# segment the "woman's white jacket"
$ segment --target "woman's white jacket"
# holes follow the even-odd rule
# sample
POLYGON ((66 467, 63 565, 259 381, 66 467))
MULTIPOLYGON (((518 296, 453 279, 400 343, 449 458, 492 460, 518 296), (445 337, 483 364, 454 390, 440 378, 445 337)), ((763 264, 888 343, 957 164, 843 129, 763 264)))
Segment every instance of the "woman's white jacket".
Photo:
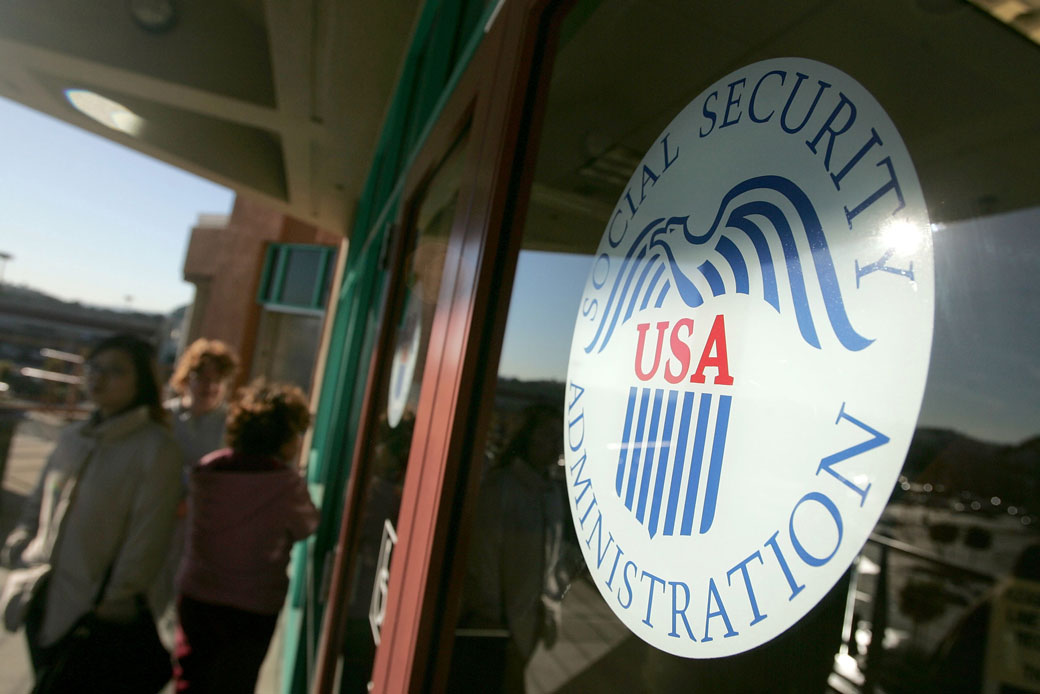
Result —
POLYGON ((146 407, 139 407, 100 423, 85 422, 65 428, 24 508, 17 533, 31 539, 20 555, 24 566, 51 562, 53 569, 47 586, 41 637, 42 646, 54 643, 82 616, 92 610, 106 573, 112 570, 97 612, 105 618, 130 618, 134 613, 136 596, 146 594, 166 554, 180 493, 181 462, 177 446, 167 429, 151 420, 146 407))

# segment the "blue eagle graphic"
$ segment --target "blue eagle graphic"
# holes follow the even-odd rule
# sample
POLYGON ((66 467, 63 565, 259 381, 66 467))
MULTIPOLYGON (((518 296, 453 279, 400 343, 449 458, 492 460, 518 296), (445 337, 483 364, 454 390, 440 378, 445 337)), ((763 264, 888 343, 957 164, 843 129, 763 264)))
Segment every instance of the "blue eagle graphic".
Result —
POLYGON ((704 303, 704 297, 691 278, 677 262, 674 250, 683 241, 700 247, 716 240, 705 260, 695 269, 715 297, 730 292, 750 294, 749 268, 756 265, 743 255, 733 238, 742 234, 752 241, 761 275, 764 300, 780 313, 780 300, 776 274, 778 266, 786 269, 793 308, 800 333, 806 343, 817 349, 821 348, 817 327, 809 305, 801 256, 794 234, 805 234, 829 323, 840 344, 849 351, 861 351, 873 342, 855 331, 847 315, 825 235, 818 216, 807 195, 792 180, 776 175, 749 178, 734 187, 723 197, 712 226, 703 235, 690 231, 689 216, 660 217, 647 224, 634 239, 622 263, 593 338, 584 348, 586 353, 604 350, 619 323, 625 324, 635 312, 662 305, 669 292, 674 288, 687 306, 698 307, 704 303), (789 201, 797 216, 795 225, 777 204, 750 194, 735 204, 734 199, 755 191, 774 191, 789 201), (783 264, 774 261, 766 236, 769 226, 778 239, 784 255, 783 264), (728 286, 718 268, 724 264, 731 269, 733 286, 728 286), (757 220, 769 222, 765 230, 757 220))

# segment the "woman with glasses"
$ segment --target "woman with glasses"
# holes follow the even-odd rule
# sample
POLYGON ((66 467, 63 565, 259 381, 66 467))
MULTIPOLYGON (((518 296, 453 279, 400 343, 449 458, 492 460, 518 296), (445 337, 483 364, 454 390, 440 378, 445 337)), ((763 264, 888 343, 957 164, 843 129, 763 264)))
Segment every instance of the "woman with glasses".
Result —
MULTIPOLYGON (((5 544, 4 559, 13 569, 4 592, 5 627, 12 630, 24 621, 32 663, 38 679, 91 623, 132 623, 148 614, 143 600, 165 558, 179 496, 181 464, 178 449, 165 423, 152 347, 135 336, 119 335, 102 340, 90 353, 85 368, 87 392, 95 408, 89 419, 64 429, 25 505, 20 522, 5 544)), ((113 668, 129 674, 125 653, 111 652, 90 667, 100 672, 113 668)))

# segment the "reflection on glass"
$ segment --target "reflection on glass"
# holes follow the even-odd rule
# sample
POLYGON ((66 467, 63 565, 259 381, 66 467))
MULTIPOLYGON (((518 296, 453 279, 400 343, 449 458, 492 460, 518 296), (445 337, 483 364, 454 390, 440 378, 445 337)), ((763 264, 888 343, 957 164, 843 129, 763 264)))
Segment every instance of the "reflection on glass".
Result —
POLYGON ((280 312, 266 308, 261 314, 259 327, 257 331, 256 347, 251 378, 263 377, 270 381, 288 382, 299 386, 307 393, 310 389, 315 360, 320 344, 322 324, 322 316, 280 312))
MULTIPOLYGON (((538 644, 553 645, 558 634, 562 597, 582 562, 568 515, 561 465, 562 409, 557 405, 535 403, 512 415, 515 430, 483 474, 475 523, 482 529, 471 545, 456 650, 458 662, 476 662, 487 668, 493 662, 508 691, 523 691, 524 669, 538 644)), ((452 688, 460 690, 479 685, 480 681, 455 681, 452 688)), ((472 666, 463 668, 472 675, 472 666)))
POLYGON ((741 3, 703 7, 681 2, 637 3, 609 0, 577 4, 561 27, 548 101, 498 374, 498 382, 450 676, 449 691, 599 692, 930 692, 1040 692, 1039 648, 1040 578, 1040 323, 1034 318, 1040 302, 1040 194, 1034 165, 1040 158, 1040 50, 963 3, 741 3), (539 426, 534 413, 562 409, 571 334, 594 250, 628 179, 657 134, 692 97, 735 66, 791 54, 830 63, 861 81, 891 114, 915 162, 933 223, 936 307, 933 347, 924 403, 899 484, 860 559, 801 622, 760 648, 728 658, 700 662, 671 656, 642 643, 617 620, 582 567, 575 543, 589 543, 566 523, 558 538, 554 499, 564 494, 562 477, 550 462, 560 447, 529 453, 523 433, 539 426))
POLYGON ((353 545, 356 549, 347 595, 348 602, 343 648, 339 661, 339 691, 344 693, 367 692, 380 624, 378 611, 386 588, 387 538, 397 522, 404 479, 423 374, 423 367, 444 269, 445 253, 455 211, 465 139, 458 142, 442 163, 414 208, 413 231, 403 273, 403 297, 397 310, 390 342, 395 347, 391 361, 377 386, 376 423, 369 450, 360 462, 358 481, 364 491, 360 498, 359 521, 354 529, 353 545))
POLYGON ((298 306, 312 306, 314 299, 314 286, 321 269, 322 262, 327 258, 322 250, 315 250, 299 248, 287 248, 282 251, 288 254, 287 267, 281 295, 277 300, 281 303, 298 306))

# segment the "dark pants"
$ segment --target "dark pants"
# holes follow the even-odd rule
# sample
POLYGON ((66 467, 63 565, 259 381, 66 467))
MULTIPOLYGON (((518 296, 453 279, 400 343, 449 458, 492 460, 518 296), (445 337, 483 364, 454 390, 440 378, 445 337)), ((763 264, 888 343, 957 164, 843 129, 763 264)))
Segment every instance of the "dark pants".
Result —
POLYGON ((48 646, 43 645, 40 641, 40 634, 44 627, 44 598, 47 594, 47 587, 50 577, 46 577, 36 588, 29 603, 29 607, 25 614, 25 640, 29 647, 29 660, 32 664, 32 673, 38 678, 45 668, 49 667, 57 655, 60 648, 61 640, 48 646))
POLYGON ((528 659, 512 638, 504 637, 456 636, 449 675, 448 692, 480 692, 484 694, 525 694, 525 669, 528 659))
POLYGON ((277 615, 262 615, 227 606, 210 604, 182 595, 178 601, 179 622, 175 652, 174 678, 177 692, 233 694, 254 692, 260 668, 267 652, 277 621, 277 615))
POLYGON ((46 592, 46 578, 43 583, 38 587, 28 607, 24 622, 25 634, 34 674, 38 677, 41 671, 50 664, 56 654, 55 646, 46 647, 40 644, 40 632, 42 628, 44 605, 43 597, 46 592))

